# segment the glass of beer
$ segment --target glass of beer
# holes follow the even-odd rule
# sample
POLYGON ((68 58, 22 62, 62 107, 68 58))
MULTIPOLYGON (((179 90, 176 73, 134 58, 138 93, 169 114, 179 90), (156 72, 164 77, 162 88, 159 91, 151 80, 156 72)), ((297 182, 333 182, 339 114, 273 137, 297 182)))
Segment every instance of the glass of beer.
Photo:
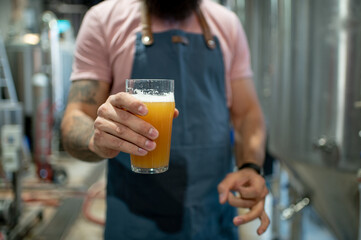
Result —
POLYGON ((158 138, 155 140, 156 144, 156 148, 152 151, 150 151, 144 156, 130 155, 132 172, 133 171, 137 173, 150 174, 162 173, 168 170, 169 162, 173 116, 175 108, 174 95, 174 80, 166 79, 126 79, 126 91, 143 102, 146 106, 148 110, 148 114, 144 116, 137 116, 149 123, 158 130, 159 134, 158 138))

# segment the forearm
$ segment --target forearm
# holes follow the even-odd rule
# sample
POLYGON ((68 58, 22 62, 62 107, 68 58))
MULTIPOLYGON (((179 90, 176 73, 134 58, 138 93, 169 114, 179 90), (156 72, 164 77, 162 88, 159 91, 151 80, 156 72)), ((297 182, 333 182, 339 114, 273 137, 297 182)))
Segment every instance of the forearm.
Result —
POLYGON ((99 161, 103 159, 89 149, 89 143, 92 138, 94 125, 94 121, 97 116, 97 110, 107 97, 109 92, 109 83, 93 80, 85 80, 79 80, 72 82, 69 94, 67 107, 65 111, 61 126, 62 130, 62 139, 65 150, 74 157, 84 161, 93 162, 99 161))
POLYGON ((254 108, 249 111, 242 119, 234 119, 235 141, 235 147, 236 163, 238 167, 245 163, 254 163, 262 167, 264 161, 265 151, 265 139, 266 135, 265 126, 264 122, 263 115, 259 108, 254 108))
POLYGON ((80 111, 75 111, 71 114, 65 114, 62 124, 62 137, 63 145, 66 151, 72 156, 78 159, 89 162, 97 162, 103 159, 97 155, 89 149, 89 142, 93 134, 93 126, 94 120, 90 117, 84 113, 80 111))

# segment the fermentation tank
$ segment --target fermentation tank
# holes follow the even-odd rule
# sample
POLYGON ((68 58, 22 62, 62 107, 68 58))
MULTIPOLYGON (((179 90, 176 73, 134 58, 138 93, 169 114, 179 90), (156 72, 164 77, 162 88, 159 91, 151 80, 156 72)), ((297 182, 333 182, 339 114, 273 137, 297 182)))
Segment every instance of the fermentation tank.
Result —
POLYGON ((269 151, 278 159, 291 175, 291 184, 295 185, 300 197, 309 197, 311 204, 337 238, 341 240, 356 239, 359 233, 359 197, 356 173, 361 167, 361 0, 354 0, 244 0, 235 2, 239 13, 244 17, 244 25, 250 45, 256 88, 266 117, 269 138, 268 143, 269 151))

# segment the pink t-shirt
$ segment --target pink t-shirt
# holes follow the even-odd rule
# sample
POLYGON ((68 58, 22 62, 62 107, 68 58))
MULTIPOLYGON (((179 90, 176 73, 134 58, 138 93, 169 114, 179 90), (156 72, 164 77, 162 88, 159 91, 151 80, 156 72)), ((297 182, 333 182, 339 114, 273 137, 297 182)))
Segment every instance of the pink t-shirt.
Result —
MULTIPOLYGON (((107 0, 91 8, 85 16, 77 38, 77 45, 71 78, 71 80, 90 79, 104 81, 112 84, 111 93, 112 94, 125 90, 125 79, 130 78, 135 50, 136 33, 141 31, 140 16, 141 18, 140 5, 141 0, 107 0)), ((237 17, 234 13, 222 6, 210 0, 202 0, 201 9, 211 30, 212 34, 218 37, 223 55, 224 61, 227 97, 229 106, 231 101, 231 94, 230 81, 242 78, 247 78, 252 77, 248 44, 244 31, 237 17)), ((194 33, 202 33, 200 25, 194 13, 191 17, 181 22, 165 21, 152 17, 152 32, 160 32, 172 29, 180 29, 187 32, 194 33)))

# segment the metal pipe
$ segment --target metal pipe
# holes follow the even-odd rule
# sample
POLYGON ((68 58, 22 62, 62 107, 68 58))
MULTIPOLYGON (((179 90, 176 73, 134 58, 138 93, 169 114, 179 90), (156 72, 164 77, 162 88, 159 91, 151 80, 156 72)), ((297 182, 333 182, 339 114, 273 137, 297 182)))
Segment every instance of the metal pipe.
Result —
POLYGON ((55 14, 49 11, 45 11, 42 16, 42 22, 43 26, 42 28, 41 43, 44 54, 49 54, 46 62, 45 63, 47 68, 45 72, 50 75, 51 79, 52 89, 52 98, 54 106, 54 116, 57 117, 64 107, 63 104, 63 97, 64 95, 62 85, 62 73, 61 71, 62 67, 60 53, 60 48, 59 31, 57 21, 55 14))
MULTIPOLYGON (((337 118, 335 130, 336 136, 336 144, 342 142, 344 137, 346 110, 345 111, 346 103, 345 97, 348 97, 346 93, 347 79, 348 67, 349 63, 348 61, 349 49, 350 47, 348 43, 349 39, 349 30, 343 26, 339 26, 338 39, 339 37, 337 49, 338 54, 337 67, 337 92, 337 111, 338 113, 336 117, 337 118)), ((349 16, 349 7, 350 0, 344 0, 338 2, 339 8, 339 20, 341 24, 346 21, 349 16)))

